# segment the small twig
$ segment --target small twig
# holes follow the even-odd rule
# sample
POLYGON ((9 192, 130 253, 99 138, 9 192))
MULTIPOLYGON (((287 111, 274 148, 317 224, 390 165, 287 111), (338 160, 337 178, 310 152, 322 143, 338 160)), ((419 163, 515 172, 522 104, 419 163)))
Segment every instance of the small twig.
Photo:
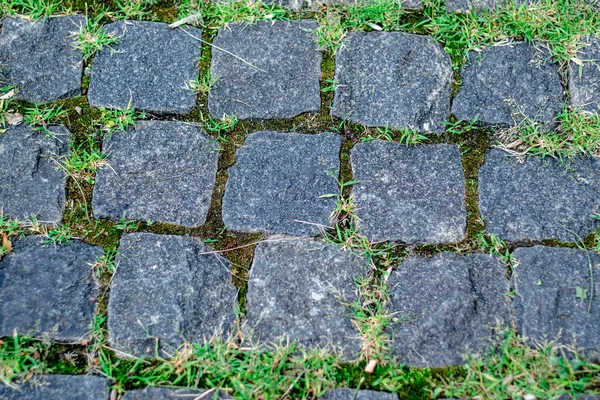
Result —
MULTIPOLYGON (((197 13, 186 17, 170 24, 168 26, 173 29, 178 27, 182 25, 198 21, 198 20, 202 21, 202 15, 201 13, 197 13)), ((201 26, 204 23, 200 22, 201 26)))

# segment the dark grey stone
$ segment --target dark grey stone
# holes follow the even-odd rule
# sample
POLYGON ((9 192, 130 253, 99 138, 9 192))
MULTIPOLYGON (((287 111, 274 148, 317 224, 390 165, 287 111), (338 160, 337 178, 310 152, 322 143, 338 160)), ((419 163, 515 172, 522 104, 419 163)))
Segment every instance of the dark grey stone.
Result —
POLYGON ((186 341, 199 343, 216 335, 227 336, 234 322, 234 304, 236 300, 236 291, 232 285, 230 268, 227 260, 216 254, 204 254, 212 250, 195 238, 145 233, 134 233, 123 237, 120 241, 116 260, 117 270, 113 279, 108 307, 108 324, 109 340, 115 348, 127 354, 137 356, 145 355, 167 357, 186 341))
POLYGON ((262 21, 256 24, 234 23, 221 28, 213 43, 211 73, 216 80, 215 86, 209 94, 208 103, 210 114, 215 118, 222 118, 224 114, 235 115, 240 119, 263 119, 290 118, 306 112, 318 112, 320 108, 320 66, 322 57, 315 40, 315 31, 319 25, 313 20, 302 20, 298 21, 262 21))
POLYGON ((63 126, 55 126, 49 127, 55 136, 46 136, 41 131, 33 130, 24 124, 8 128, 5 133, 0 133, 0 209, 4 214, 16 219, 28 219, 35 216, 40 221, 46 223, 57 223, 61 221, 63 216, 66 198, 65 188, 66 184, 66 174, 60 170, 60 160, 70 154, 71 133, 63 126))
POLYGON ((34 22, 20 17, 5 17, 2 21, 2 29, 0 35, 0 86, 15 85, 18 89, 15 97, 34 103, 42 103, 81 95, 81 84, 83 64, 81 52, 73 46, 81 27, 86 25, 85 17, 79 15, 69 15, 69 16, 51 17, 42 21, 34 22))
POLYGON ((521 162, 509 154, 499 149, 492 149, 488 154, 479 173, 479 197, 481 214, 485 222, 487 232, 508 241, 555 239, 572 242, 577 242, 600 227, 600 220, 592 218, 600 211, 600 162, 594 158, 577 158, 565 166, 553 158, 530 157, 521 162))
POLYGON ((116 132, 104 141, 103 148, 109 155, 107 161, 109 165, 98 172, 93 194, 92 205, 94 216, 117 220, 121 218, 158 221, 192 227, 198 226, 204 223, 209 209, 218 166, 219 146, 215 140, 204 134, 200 127, 189 124, 165 121, 139 121, 135 129, 125 132, 116 132))
POLYGON ((339 193, 337 182, 329 173, 337 177, 339 168, 340 137, 332 133, 323 133, 314 135, 271 132, 256 132, 247 136, 243 145, 238 151, 236 164, 229 169, 229 180, 227 181, 222 210, 225 226, 234 231, 280 233, 301 236, 314 236, 322 232, 320 225, 327 225, 331 223, 330 216, 336 205, 335 197, 322 198, 323 195, 339 193))
POLYGON ((362 390, 346 388, 339 388, 337 389, 329 390, 319 399, 324 400, 398 400, 398 395, 391 393, 379 391, 369 390, 362 390))
POLYGON ((192 36, 202 38, 201 30, 188 26, 176 29, 169 28, 167 24, 147 21, 119 21, 107 25, 103 28, 119 37, 118 43, 105 48, 96 55, 92 64, 92 72, 88 95, 88 100, 91 106, 124 109, 130 106, 135 109, 149 112, 181 114, 190 112, 196 104, 196 95, 189 84, 198 77, 199 70, 198 64, 201 54, 201 42, 192 36))
POLYGON ((446 0, 446 8, 448 12, 460 12, 458 13, 467 12, 478 11, 488 9, 494 9, 508 2, 509 1, 503 0, 446 0))
POLYGON ((570 345, 576 344, 584 355, 596 361, 600 361, 600 269, 600 256, 592 252, 576 249, 536 246, 527 248, 519 248, 514 251, 515 266, 513 276, 515 295, 512 304, 517 329, 521 335, 533 341, 548 340, 555 340, 559 343, 570 345), (587 299, 583 300, 577 297, 577 287, 587 290, 587 299), (593 301, 589 310, 589 300, 593 293, 593 301), (593 270, 594 286, 592 289, 591 274, 593 270))
POLYGON ((443 253, 430 258, 409 257, 391 274, 390 283, 392 287, 391 311, 395 316, 392 347, 394 355, 400 362, 419 367, 442 367, 463 364, 463 356, 484 350, 495 336, 497 328, 503 329, 509 325, 509 305, 505 295, 509 289, 509 281, 505 278, 506 268, 498 259, 488 255, 478 254, 463 256, 452 253, 443 253))
POLYGON ((342 303, 351 303, 357 299, 357 292, 354 280, 367 272, 367 261, 340 248, 310 239, 283 238, 260 242, 256 248, 248 284, 245 332, 252 341, 264 344, 277 343, 281 339, 287 339, 309 348, 331 346, 347 359, 353 359, 357 357, 361 349, 359 334, 350 317, 352 311, 342 303))
POLYGON ((221 392, 216 392, 213 390, 201 390, 181 388, 180 389, 161 387, 147 387, 140 390, 134 390, 126 392, 122 400, 186 400, 198 400, 203 399, 207 400, 218 399, 230 399, 232 398, 221 392))
POLYGON ((107 400, 109 395, 109 381, 102 377, 87 375, 42 375, 31 379, 17 388, 13 388, 0 384, 0 398, 7 400, 107 400))
POLYGON ((592 36, 585 39, 586 46, 578 52, 577 57, 585 62, 581 67, 573 62, 570 62, 569 77, 569 89, 571 96, 571 105, 576 108, 589 112, 600 114, 600 37, 592 36))
POLYGON ((373 241, 400 241, 408 243, 433 243, 458 242, 464 238, 466 226, 465 180, 458 148, 454 145, 442 144, 434 145, 412 146, 378 140, 358 144, 351 150, 351 161, 354 180, 359 181, 353 186, 352 195, 356 209, 355 213, 359 220, 357 224, 361 232, 373 241))
POLYGON ((332 111, 332 115, 368 126, 388 126, 393 129, 408 127, 419 131, 440 133, 444 131, 444 122, 449 117, 452 72, 450 56, 431 37, 399 32, 361 32, 349 34, 336 56, 336 64, 335 79, 339 85, 335 93, 332 111))
POLYGON ((38 236, 29 236, 15 242, 11 253, 5 255, 0 264, 0 336, 11 336, 15 330, 21 335, 44 338, 68 342, 78 342, 89 334, 92 323, 98 289, 94 282, 90 266, 97 262, 103 254, 102 248, 88 245, 76 239, 67 244, 47 244, 45 238, 38 236))
POLYGON ((470 121, 477 118, 478 125, 508 127, 524 121, 528 123, 538 122, 543 130, 552 130, 556 125, 555 118, 564 103, 563 89, 557 65, 551 61, 549 52, 545 49, 535 47, 526 43, 514 43, 514 44, 490 47, 479 53, 473 51, 469 53, 470 62, 461 71, 462 83, 460 89, 452 104, 452 112, 458 120, 470 121))

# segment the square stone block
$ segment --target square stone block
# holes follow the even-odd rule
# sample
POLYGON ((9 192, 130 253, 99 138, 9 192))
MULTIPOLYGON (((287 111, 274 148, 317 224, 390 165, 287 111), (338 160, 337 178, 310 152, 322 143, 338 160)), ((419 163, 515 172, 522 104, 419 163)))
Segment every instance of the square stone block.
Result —
POLYGON ((32 378, 17 388, 13 388, 4 385, 0 385, 0 397, 4 400, 107 400, 109 395, 109 380, 102 377, 87 375, 43 375, 32 378))
POLYGON ((571 95, 571 105, 576 108, 585 111, 593 113, 600 114, 600 37, 596 36, 590 36, 584 40, 585 47, 578 52, 577 57, 585 62, 580 66, 571 61, 569 65, 569 91, 571 95))

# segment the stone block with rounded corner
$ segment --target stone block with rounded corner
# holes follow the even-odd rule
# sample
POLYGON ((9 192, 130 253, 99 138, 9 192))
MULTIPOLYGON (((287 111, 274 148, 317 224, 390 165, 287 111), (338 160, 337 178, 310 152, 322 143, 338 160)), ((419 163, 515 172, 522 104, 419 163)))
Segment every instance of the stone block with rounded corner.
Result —
POLYGON ((111 23, 102 27, 118 39, 117 43, 103 48, 95 57, 92 63, 92 72, 88 94, 88 100, 91 106, 121 109, 132 108, 138 110, 161 114, 184 114, 190 112, 195 106, 197 97, 190 84, 197 79, 199 72, 198 64, 201 54, 201 44, 202 32, 198 29, 188 26, 172 29, 165 23, 145 21, 131 21, 127 20, 111 23))
POLYGON ((572 61, 569 64, 569 91, 571 95, 571 105, 575 108, 587 112, 600 114, 600 70, 599 66, 600 58, 600 36, 591 36, 584 39, 584 47, 578 51, 577 56, 584 63, 581 66, 572 61))
POLYGON ((262 232, 286 234, 300 236, 315 236, 322 232, 322 227, 331 224, 331 213, 335 210, 336 204, 335 196, 339 191, 337 180, 339 165, 340 137, 333 133, 307 134, 285 133, 264 131, 253 133, 247 136, 242 147, 238 150, 236 164, 229 169, 229 175, 223 200, 222 213, 225 226, 231 230, 241 232, 262 232))
POLYGON ((107 165, 98 172, 93 192, 92 207, 95 217, 117 220, 123 218, 174 224, 189 227, 200 226, 205 222, 211 202, 218 166, 219 146, 214 139, 205 134, 199 126, 171 121, 138 121, 135 128, 125 132, 119 131, 104 139, 103 150, 108 154, 107 165))
POLYGON ((77 240, 64 244, 47 243, 47 238, 40 236, 28 236, 15 242, 11 253, 4 256, 0 262, 0 336, 12 336, 14 331, 25 336, 50 339, 63 342, 78 342, 89 336, 95 310, 95 304, 99 289, 93 279, 91 266, 98 262, 104 253, 101 247, 89 245, 77 240))
POLYGON ((515 266, 513 276, 515 295, 512 306, 517 329, 522 336, 532 341, 553 341, 568 346, 575 345, 584 356, 596 361, 600 361, 600 279, 600 256, 591 251, 569 248, 538 246, 518 248, 514 251, 515 266))
POLYGON ((353 179, 357 181, 352 190, 352 197, 356 208, 357 224, 359 231, 373 241, 399 241, 407 243, 434 243, 459 242, 464 238, 466 226, 465 180, 458 146, 445 144, 413 146, 379 140, 363 143, 359 143, 351 150, 351 159, 353 179))
POLYGON ((291 118, 306 112, 320 112, 320 83, 322 55, 316 43, 316 31, 318 24, 313 20, 301 20, 299 21, 261 21, 255 24, 239 23, 230 23, 220 29, 213 42, 211 72, 215 85, 208 96, 208 107, 212 118, 221 118, 225 115, 235 115, 240 119, 274 119, 291 118))
POLYGON ((392 393, 380 391, 370 390, 363 390, 348 388, 338 388, 336 389, 328 390, 324 395, 319 398, 321 400, 398 400, 398 395, 392 393))
POLYGON ((0 397, 4 400, 107 400, 109 396, 110 383, 109 380, 103 377, 88 375, 40 375, 29 379, 25 382, 16 387, 0 384, 0 397))
POLYGON ((484 126, 509 127, 519 124, 538 123, 543 131, 553 130, 556 125, 555 118, 564 104, 564 95, 557 64, 552 62, 550 53, 546 48, 525 43, 511 43, 486 48, 480 52, 470 51, 468 64, 461 71, 462 84, 452 104, 452 112, 458 120, 470 121, 477 120, 477 124, 484 126))
POLYGON ((125 236, 120 240, 116 260, 117 270, 113 278, 108 306, 108 330, 110 345, 118 350, 117 356, 131 356, 169 357, 186 341, 200 343, 215 336, 226 337, 230 332, 235 318, 234 307, 237 300, 236 291, 232 284, 229 262, 195 238, 147 233, 133 233, 125 236))
POLYGON ((123 397, 123 400, 181 400, 183 399, 194 400, 207 399, 205 400, 224 399, 233 399, 222 392, 215 393, 215 390, 207 390, 195 389, 164 387, 153 387, 149 386, 143 389, 127 391, 123 397))
POLYGON ((507 267, 498 259, 489 255, 475 254, 464 256, 453 253, 442 253, 431 258, 409 257, 392 273, 389 282, 391 286, 391 311, 394 315, 392 330, 392 353, 399 362, 418 367, 440 367, 462 365, 464 355, 485 350, 499 330, 509 326, 510 321, 508 300, 506 296, 509 289, 509 281, 505 276, 507 267))
POLYGON ((351 311, 348 305, 357 300, 357 291, 354 280, 364 275, 367 271, 367 264, 366 260, 340 248, 311 239, 281 238, 261 242, 257 245, 249 279, 246 304, 246 320, 244 329, 248 338, 253 342, 265 345, 277 344, 280 340, 294 342, 308 348, 329 347, 343 354, 344 359, 355 359, 362 349, 358 331, 351 320, 351 311))
POLYGON ((444 122, 449 118, 452 75, 453 73, 450 57, 432 37, 398 32, 359 32, 349 34, 336 55, 335 79, 337 83, 332 110, 334 116, 371 127, 377 126, 398 129, 407 128, 427 133, 442 133, 445 129, 444 122))
POLYGON ((81 28, 86 26, 85 17, 80 15, 53 16, 39 21, 33 21, 24 18, 7 16, 1 21, 2 26, 0 37, 0 85, 14 85, 17 89, 15 97, 36 104, 73 97, 81 95, 81 86, 83 66, 83 59, 79 49, 74 48, 75 41, 81 28))
POLYGON ((49 127, 53 135, 48 137, 41 131, 30 128, 23 124, 13 127, 9 127, 5 132, 0 134, 0 211, 11 218, 23 220, 35 217, 39 221, 43 223, 57 223, 61 221, 64 213, 66 198, 66 174, 61 169, 61 160, 68 156, 70 152, 71 133, 62 125, 49 127))
POLYGON ((481 214, 486 226, 486 232, 497 236, 501 239, 510 241, 556 239, 567 242, 577 242, 600 227, 600 221, 593 216, 600 211, 600 161, 595 158, 577 158, 563 162, 549 157, 543 158, 534 156, 521 160, 500 149, 492 149, 487 155, 479 173, 479 198, 481 214))

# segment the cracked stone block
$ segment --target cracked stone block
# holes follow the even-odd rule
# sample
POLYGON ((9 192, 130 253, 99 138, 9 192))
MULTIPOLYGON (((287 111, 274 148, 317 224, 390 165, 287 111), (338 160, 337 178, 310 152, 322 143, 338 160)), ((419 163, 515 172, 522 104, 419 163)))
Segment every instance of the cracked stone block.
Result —
POLYGON ((509 127, 522 122, 539 124, 542 130, 549 131, 556 126, 555 118, 564 104, 563 90, 557 64, 551 61, 548 50, 525 43, 512 43, 514 44, 489 47, 480 52, 469 52, 469 62, 461 71, 462 83, 460 89, 452 104, 452 112, 458 120, 473 121, 476 117, 478 125, 487 126, 509 127))
POLYGON ((572 61, 570 62, 569 77, 569 89, 571 96, 571 106, 588 112, 600 114, 600 37, 594 36, 590 36, 583 42, 587 45, 577 53, 577 57, 585 62, 581 67, 572 61))
POLYGON ((170 28, 164 23, 144 21, 119 21, 103 26, 107 31, 114 34, 118 39, 118 43, 105 47, 95 57, 92 63, 92 72, 88 95, 90 106, 123 109, 130 107, 139 110, 162 114, 184 114, 190 112, 196 104, 196 95, 190 84, 198 78, 199 70, 198 63, 201 56, 201 42, 202 32, 198 29, 187 26, 175 29, 170 28))
POLYGON ((323 400, 398 400, 398 395, 391 393, 379 391, 369 390, 362 390, 347 388, 340 388, 327 391, 320 399, 323 400))
POLYGON ((120 239, 116 263, 118 269, 113 278, 108 308, 108 323, 109 341, 120 352, 116 355, 153 356, 167 357, 186 341, 198 343, 209 339, 215 335, 227 336, 234 322, 234 305, 238 299, 232 283, 230 267, 227 260, 215 253, 196 238, 146 233, 132 233, 120 239))
POLYGON ((260 242, 257 246, 248 283, 245 330, 246 334, 252 341, 264 344, 277 343, 281 339, 297 343, 307 348, 330 346, 337 351, 342 353, 345 359, 354 359, 359 355, 361 348, 358 331, 351 320, 351 311, 345 304, 351 303, 357 299, 357 291, 354 280, 367 272, 366 260, 340 248, 310 239, 283 238, 260 242))
POLYGON ((424 132, 440 133, 444 131, 444 123, 450 114, 450 101, 452 74, 452 67, 450 57, 431 37, 399 32, 356 32, 348 35, 336 56, 335 80, 339 83, 333 101, 332 115, 368 126, 387 126, 392 129, 408 128, 424 132))
POLYGON ((72 47, 82 26, 86 26, 85 18, 80 15, 70 15, 68 16, 52 17, 35 22, 19 17, 5 17, 2 21, 2 27, 0 35, 0 86, 13 85, 17 87, 16 97, 32 103, 44 103, 52 101, 81 95, 81 84, 83 68, 83 63, 81 51, 72 47))
POLYGON ((500 149, 492 149, 488 154, 479 173, 479 193, 480 211, 486 225, 486 232, 508 241, 556 239, 567 242, 577 242, 600 227, 600 221, 593 216, 600 212, 600 162, 595 158, 577 158, 564 165, 558 160, 550 158, 530 157, 521 162, 514 157, 500 149))
POLYGON ((331 224, 330 217, 336 206, 335 197, 321 197, 325 195, 339 193, 338 184, 333 176, 337 177, 339 169, 339 153, 342 139, 335 133, 322 133, 313 135, 262 131, 250 134, 246 138, 243 145, 238 151, 236 164, 229 169, 229 175, 224 196, 222 213, 225 226, 234 231, 279 233, 300 236, 314 236, 323 232, 321 227, 331 224))
POLYGON ((68 156, 70 152, 71 133, 63 126, 53 126, 49 127, 55 136, 45 136, 43 132, 31 129, 26 124, 8 128, 5 133, 0 133, 0 209, 4 214, 16 219, 28 219, 35 216, 40 222, 49 223, 57 223, 61 221, 64 213, 66 197, 65 189, 66 183, 66 174, 60 170, 60 160, 68 156))
POLYGON ((350 153, 354 180, 359 181, 353 186, 352 195, 356 208, 355 214, 359 219, 357 224, 360 232, 373 241, 401 241, 407 243, 440 243, 461 241, 465 235, 466 225, 465 180, 458 146, 446 144, 411 146, 379 140, 356 144, 350 153))
POLYGON ((221 118, 225 115, 235 115, 240 119, 273 119, 290 118, 306 112, 320 112, 320 83, 322 54, 318 49, 315 37, 318 24, 313 20, 301 20, 299 21, 262 21, 255 24, 232 23, 220 29, 213 42, 211 73, 216 82, 208 98, 209 113, 215 118, 221 118))
POLYGON ((0 398, 7 400, 102 400, 108 399, 109 393, 109 380, 102 377, 87 375, 43 375, 33 377, 23 384, 19 384, 19 388, 14 388, 0 384, 0 398))
POLYGON ((147 387, 140 390, 134 390, 126 392, 122 400, 183 400, 181 399, 197 400, 202 399, 211 400, 216 398, 221 399, 230 399, 232 398, 221 392, 217 394, 212 390, 201 390, 181 388, 182 389, 177 389, 162 387, 147 387))
POLYGON ((21 335, 70 342, 78 342, 89 335, 92 323, 98 289, 93 279, 90 266, 96 263, 104 253, 102 248, 74 240, 67 244, 54 244, 46 242, 46 238, 39 236, 28 236, 15 242, 11 253, 5 255, 0 264, 0 336, 12 336, 15 330, 21 335))
POLYGON ((509 305, 505 295, 509 289, 509 283, 506 275, 506 266, 496 258, 488 255, 478 254, 463 256, 453 253, 443 253, 430 258, 409 257, 392 274, 389 282, 392 288, 391 311, 394 315, 392 351, 399 362, 419 367, 439 367, 461 365, 465 355, 484 350, 495 336, 497 330, 509 326, 509 305))
POLYGON ((576 344, 577 348, 586 356, 596 361, 600 361, 600 285, 600 256, 591 251, 584 251, 577 249, 539 246, 524 248, 517 248, 514 252, 515 267, 513 274, 513 285, 515 289, 515 295, 512 306, 517 328, 521 335, 533 341, 552 340, 568 345, 576 344), (594 285, 592 289, 592 272, 594 285))
POLYGON ((135 129, 124 132, 117 132, 104 140, 103 150, 109 154, 107 161, 108 165, 98 172, 93 194, 92 206, 95 217, 108 218, 117 221, 121 218, 143 220, 174 224, 190 227, 199 226, 205 222, 210 205, 218 167, 219 147, 215 140, 205 134, 199 126, 183 123, 167 121, 139 121, 135 129))

